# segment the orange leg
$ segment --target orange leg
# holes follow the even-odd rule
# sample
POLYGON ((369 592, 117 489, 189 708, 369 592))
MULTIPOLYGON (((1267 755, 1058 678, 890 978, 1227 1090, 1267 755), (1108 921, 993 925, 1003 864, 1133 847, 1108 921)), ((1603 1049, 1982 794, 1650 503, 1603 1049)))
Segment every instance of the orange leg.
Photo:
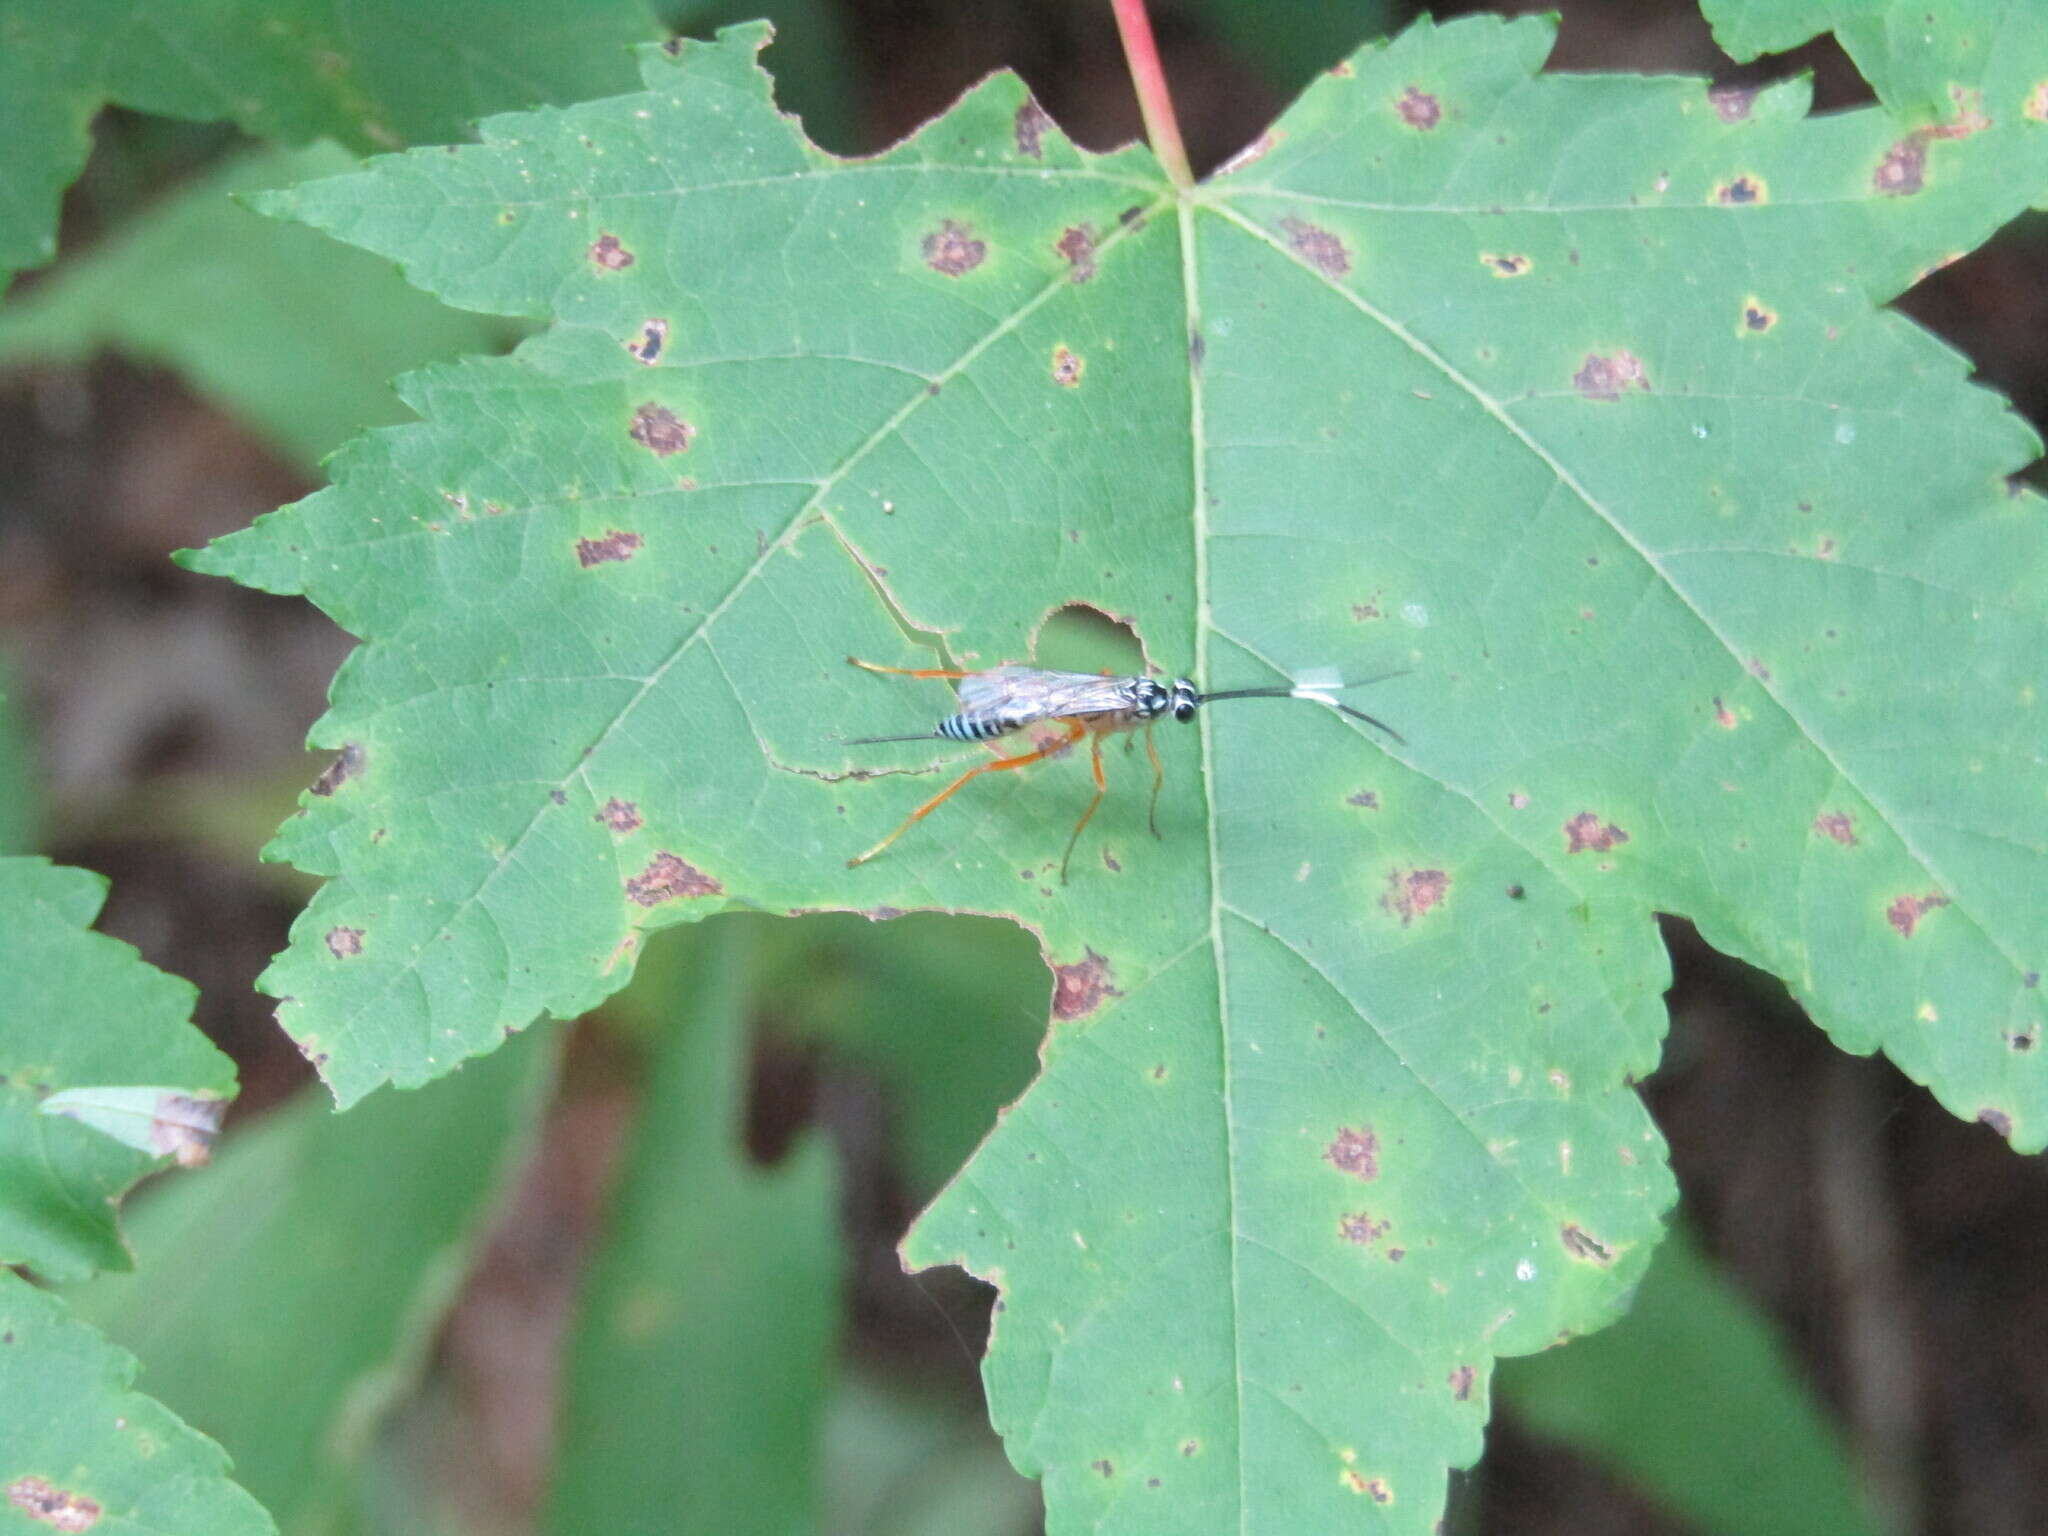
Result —
POLYGON ((1095 795, 1074 829, 1062 858, 1061 869, 1061 881, 1063 885, 1068 881, 1068 867, 1072 853, 1082 832, 1100 805, 1106 793, 1106 786, 1101 753, 1101 733, 1091 733, 1091 765, 1096 788, 1095 795))
POLYGON ((1145 728, 1145 743, 1154 773, 1154 783, 1148 813, 1148 820, 1152 834, 1157 838, 1161 837, 1156 820, 1156 807, 1163 780, 1163 766, 1153 739, 1152 723, 1148 722, 1145 728))
POLYGON ((897 829, 871 848, 847 861, 850 868, 869 861, 887 848, 913 825, 932 812, 972 779, 985 773, 1015 769, 1066 750, 1083 735, 1083 727, 1076 721, 1067 724, 1067 734, 1060 740, 1028 753, 1013 757, 1002 757, 974 766, 914 811, 897 829))
POLYGON ((868 662, 848 655, 848 663, 873 673, 910 676, 916 678, 941 678, 957 680, 973 674, 965 671, 940 668, 920 669, 910 669, 885 666, 868 662))

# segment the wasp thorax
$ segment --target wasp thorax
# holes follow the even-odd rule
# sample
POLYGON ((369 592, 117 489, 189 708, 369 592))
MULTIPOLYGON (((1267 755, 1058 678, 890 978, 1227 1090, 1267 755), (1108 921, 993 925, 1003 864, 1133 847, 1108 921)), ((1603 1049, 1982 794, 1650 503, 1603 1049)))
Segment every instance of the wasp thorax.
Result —
POLYGON ((1172 702, 1172 698, 1167 688, 1154 679, 1135 679, 1131 694, 1131 711, 1139 719, 1150 719, 1166 711, 1172 702))

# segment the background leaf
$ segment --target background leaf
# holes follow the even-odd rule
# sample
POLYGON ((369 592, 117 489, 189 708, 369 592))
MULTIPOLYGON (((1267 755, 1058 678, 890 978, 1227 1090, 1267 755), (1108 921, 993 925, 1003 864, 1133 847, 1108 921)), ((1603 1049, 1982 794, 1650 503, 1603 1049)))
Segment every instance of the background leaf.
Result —
POLYGON ((232 121, 255 138, 301 144, 325 135, 361 151, 462 138, 476 118, 492 110, 595 95, 631 81, 629 49, 656 32, 645 0, 585 0, 569 9, 551 0, 509 0, 421 8, 393 0, 288 0, 237 0, 140 12, 116 0, 80 0, 55 7, 36 0, 0 0, 0 132, 10 149, 0 180, 0 279, 53 256, 58 197, 86 160, 90 119, 107 102, 181 118, 232 121))
POLYGON ((249 156, 189 185, 0 311, 0 363, 84 361, 106 348, 170 368, 308 467, 363 428, 407 419, 389 384, 394 374, 429 362, 501 350, 515 333, 509 326, 447 308, 405 284, 389 264, 298 228, 252 214, 232 200, 238 194, 350 169, 355 158, 332 146, 249 156))
POLYGON ((914 913, 882 924, 847 914, 817 914, 798 923, 759 923, 758 1007, 780 1030, 829 1050, 836 1059, 869 1070, 889 1094, 894 1157, 919 1204, 936 1194, 989 1132, 1002 1108, 1029 1086, 1048 1007, 1048 977, 1036 945, 1011 923, 914 913))
POLYGON ((0 855, 26 854, 35 847, 41 814, 40 795, 32 767, 30 741, 18 709, 10 700, 8 667, 0 660, 0 855))
POLYGON ((73 1119, 38 1112, 43 1099, 56 1091, 117 1085, 154 1085, 200 1100, 224 1101, 236 1090, 233 1066, 189 1022, 194 994, 191 985, 144 964, 129 946, 88 929, 105 899, 106 881, 86 871, 57 867, 38 857, 0 858, 0 1073, 0 1261, 28 1266, 48 1280, 77 1279, 100 1267, 125 1268, 130 1260, 115 1229, 115 1201, 168 1152, 139 1151, 73 1119))
POLYGON ((185 1426, 154 1401, 130 1390, 135 1361, 68 1316, 63 1301, 0 1269, 0 1493, 0 1532, 38 1533, 92 1528, 161 1531, 203 1531, 229 1536, 276 1531, 266 1513, 227 1477, 226 1460, 217 1446, 185 1426))
POLYGON ((1255 0, 1192 0, 1188 7, 1214 30, 1217 38, 1254 65, 1269 86, 1287 93, 1297 92, 1316 71, 1328 68, 1365 41, 1385 34, 1407 9, 1391 0, 1297 0, 1283 25, 1275 25, 1272 11, 1255 0))
POLYGON ((1842 1044, 1886 1051, 1951 1105, 2033 1148, 2047 1139, 2035 977, 2048 914, 2009 898, 2038 882, 2041 510, 2003 482, 2038 446, 1941 347, 1876 306, 2039 194, 2042 164, 1977 132, 1915 142, 1879 111, 1808 120, 1798 82, 1733 101, 1689 80, 1538 77, 1548 27, 1477 20, 1412 32, 1317 83, 1229 175, 1176 199, 1142 153, 1080 155, 1002 78, 888 156, 835 163, 776 117, 744 36, 647 63, 647 95, 488 125, 480 148, 399 158, 270 204, 390 256, 451 303, 556 322, 510 361, 434 369, 407 386, 425 422, 350 449, 328 491, 199 556, 198 566, 313 600, 364 639, 315 734, 345 765, 273 850, 328 880, 265 985, 345 1103, 385 1080, 419 1083, 544 1011, 576 1013, 621 983, 644 931, 731 905, 1008 912, 1040 934, 1057 979, 1043 1075, 912 1236, 914 1261, 958 1260, 1006 1290, 986 1380, 1017 1465, 1043 1474, 1055 1527, 1300 1529, 1380 1513, 1391 1530, 1430 1527, 1447 1465, 1475 1455, 1491 1361, 1600 1322, 1641 1272, 1670 1190, 1658 1143, 1626 1085, 1654 1062, 1666 965, 1648 911, 1685 912, 1717 944, 1782 974, 1842 1044), (1410 666, 1373 701, 1410 739, 1395 751, 1323 710, 1243 704, 1176 736, 1154 844, 1132 764, 1062 891, 1053 872, 1082 784, 1077 764, 980 786, 854 875, 837 869, 941 783, 924 748, 846 750, 834 735, 916 729, 951 705, 941 688, 848 674, 840 657, 1020 659, 1046 611, 1076 599, 1130 620, 1152 660, 1217 686, 1282 680, 1304 665, 1410 666))
POLYGON ((655 1063, 613 1204, 608 1235, 592 1263, 570 1352, 564 1425, 546 1529, 583 1532, 593 1507, 607 1507, 623 1527, 738 1536, 799 1531, 814 1526, 818 1501, 811 1453, 821 1428, 837 1322, 839 1262, 831 1149, 815 1136, 804 1136, 772 1170, 749 1167, 741 1144, 747 1059, 749 978, 755 928, 728 920, 689 935, 690 944, 656 968, 690 982, 653 989, 665 1001, 655 1063))
POLYGON ((949 1402, 893 1390, 849 1371, 830 1405, 824 1452, 826 1509, 820 1527, 834 1536, 1012 1536, 1040 1529, 1035 1489, 1014 1474, 997 1443, 949 1402))
POLYGON ((207 1177, 177 1183, 138 1205, 131 1223, 138 1272, 102 1278, 67 1295, 79 1316, 146 1361, 150 1389, 232 1453, 241 1479, 290 1533, 347 1529, 362 1509, 364 1460, 392 1403, 406 1390, 510 1172, 528 1146, 552 1075, 552 1032, 538 1031, 420 1096, 387 1096, 344 1118, 308 1095, 228 1139, 207 1177))
POLYGON ((1591 1339, 1503 1365, 1497 1384, 1501 1400, 1526 1427, 1626 1471, 1632 1482, 1701 1529, 1757 1536, 1865 1536, 1876 1531, 1834 1429, 1789 1372, 1781 1350, 1761 1315, 1707 1263, 1682 1225, 1666 1236, 1624 1319, 1591 1339))

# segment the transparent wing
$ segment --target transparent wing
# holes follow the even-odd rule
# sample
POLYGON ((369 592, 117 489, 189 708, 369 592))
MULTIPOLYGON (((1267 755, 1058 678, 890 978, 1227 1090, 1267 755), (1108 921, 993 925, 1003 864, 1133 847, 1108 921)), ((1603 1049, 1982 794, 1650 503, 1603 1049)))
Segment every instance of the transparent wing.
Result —
POLYGON ((1131 678, 1045 670, 1019 665, 1007 665, 961 678, 958 691, 963 714, 999 716, 1024 721, 1121 712, 1132 708, 1131 678))

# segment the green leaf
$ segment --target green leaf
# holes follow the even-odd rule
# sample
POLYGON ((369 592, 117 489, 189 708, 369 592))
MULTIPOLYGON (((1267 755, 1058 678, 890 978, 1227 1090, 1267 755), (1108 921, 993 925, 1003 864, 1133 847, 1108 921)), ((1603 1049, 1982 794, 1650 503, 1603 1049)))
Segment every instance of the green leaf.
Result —
POLYGON ((157 1402, 130 1390, 136 1361, 69 1316, 62 1300, 0 1269, 0 1493, 0 1533, 102 1530, 206 1533, 217 1536, 275 1532, 275 1525, 249 1495, 228 1479, 228 1464, 219 1447, 183 1424, 157 1402))
POLYGON ((139 1202, 128 1226, 139 1263, 133 1275, 108 1275, 67 1294, 79 1315, 147 1362, 150 1389, 232 1453, 240 1479, 290 1532, 331 1531, 361 1504, 364 1457, 390 1404, 408 1387, 513 1167, 525 1151, 552 1078, 552 1031, 537 1031, 420 1096, 386 1096, 344 1117, 309 1096, 228 1137, 205 1178, 180 1181, 139 1202))
POLYGON ((2045 518, 2004 480, 2038 445, 1949 351, 1879 306, 1923 269, 1983 237, 2048 185, 2048 135, 1987 151, 1984 135, 1931 139, 1917 188, 1882 180, 1900 125, 1876 110, 1809 120, 1801 82, 1766 90, 1730 119, 1699 80, 1541 76, 1549 24, 1476 19, 1413 31, 1318 81, 1228 175, 1178 195, 1143 151, 1083 155, 1003 76, 888 155, 837 162, 776 115, 748 32, 646 61, 646 94, 486 124, 481 147, 402 156, 268 203, 388 256, 451 303, 554 322, 511 359, 431 369, 404 387, 423 420, 346 449, 331 489, 209 549, 194 565, 312 600, 363 638, 314 734, 343 758, 271 851, 328 880, 263 983, 342 1101, 435 1076, 541 1013, 576 1014, 621 984, 647 931, 728 907, 1005 913, 1038 934, 1057 981, 1042 1075, 911 1235, 911 1262, 959 1261, 1005 1288, 986 1385, 1016 1465, 1044 1477, 1052 1530, 1431 1528, 1448 1466, 1477 1455, 1492 1360, 1598 1325, 1643 1271, 1672 1187, 1631 1084, 1655 1062, 1667 969, 1651 912, 1686 913, 1719 946, 1780 974, 1845 1047, 1875 1050, 2026 1149, 2048 1142, 2039 970, 2048 910, 2011 897, 2040 884, 2048 795, 2039 730, 2045 518), (1370 697, 1404 745, 1300 702, 1234 702, 1166 727, 1159 841, 1147 835, 1145 759, 1110 755, 1118 789, 1058 879, 1088 770, 1075 760, 975 783, 871 864, 841 869, 976 756, 842 740, 923 729, 953 704, 943 685, 850 672, 845 655, 899 665, 1026 659, 1045 613, 1073 601, 1127 618, 1155 664, 1223 688, 1407 667, 1370 697))
POLYGON ((85 360, 106 347, 170 368, 307 466, 315 463, 359 430, 408 419, 388 383, 397 372, 459 355, 502 350, 515 333, 510 326, 446 308, 406 284, 388 263, 300 228, 259 217, 231 201, 234 195, 351 169, 355 158, 331 145, 249 156, 179 191, 0 311, 0 363, 85 360))
POLYGON ((584 1532, 596 1507, 621 1529, 736 1536, 812 1529, 817 1496, 813 1474, 837 1323, 839 1252, 831 1149, 817 1136, 803 1136, 773 1171, 748 1167, 742 1142, 747 1071, 752 925, 730 919, 701 930, 662 970, 692 978, 683 986, 662 989, 664 1026, 603 1246, 593 1260, 567 1370, 567 1402, 547 1529, 584 1532))
POLYGON ((236 1089, 232 1064, 189 1024, 195 989, 143 963, 130 946, 88 930, 105 898, 106 882, 96 875, 31 857, 0 858, 0 1262, 27 1265, 49 1280, 77 1279, 101 1267, 126 1268, 130 1260, 116 1230, 115 1205, 122 1193, 167 1156, 203 1162, 208 1122, 236 1089), (109 1089, 145 1092, 147 1120, 119 1138, 63 1112, 45 1113, 54 1094, 104 1099, 109 1089))
POLYGON ((1870 1536, 1875 1531, 1838 1434, 1794 1376, 1759 1310, 1714 1271, 1681 1226, 1666 1236, 1624 1319, 1595 1338, 1501 1366, 1497 1389, 1501 1400, 1526 1427, 1618 1468, 1638 1487, 1703 1531, 1737 1536, 1870 1536))
POLYGON ((54 255, 57 199, 86 160, 91 117, 107 102, 191 120, 230 119, 253 137, 301 144, 326 135, 363 151, 460 138, 482 113, 587 96, 630 83, 629 48, 656 35, 646 0, 493 0, 488 4, 422 6, 395 0, 234 0, 139 10, 124 0, 0 0, 0 138, 9 148, 0 176, 0 278, 54 255))
MULTIPOLYGON (((1947 0, 1932 6, 1921 0, 1702 0, 1701 7, 1722 47, 1739 61, 1793 48, 1822 31, 1831 31, 1882 100, 1914 130, 1898 147, 1907 158, 1937 139, 1984 134, 2039 166, 2042 139, 2048 129, 2048 11, 2028 0, 1947 0)), ((1744 98, 1735 92, 1724 97, 1724 110, 1734 110, 1744 98)))

